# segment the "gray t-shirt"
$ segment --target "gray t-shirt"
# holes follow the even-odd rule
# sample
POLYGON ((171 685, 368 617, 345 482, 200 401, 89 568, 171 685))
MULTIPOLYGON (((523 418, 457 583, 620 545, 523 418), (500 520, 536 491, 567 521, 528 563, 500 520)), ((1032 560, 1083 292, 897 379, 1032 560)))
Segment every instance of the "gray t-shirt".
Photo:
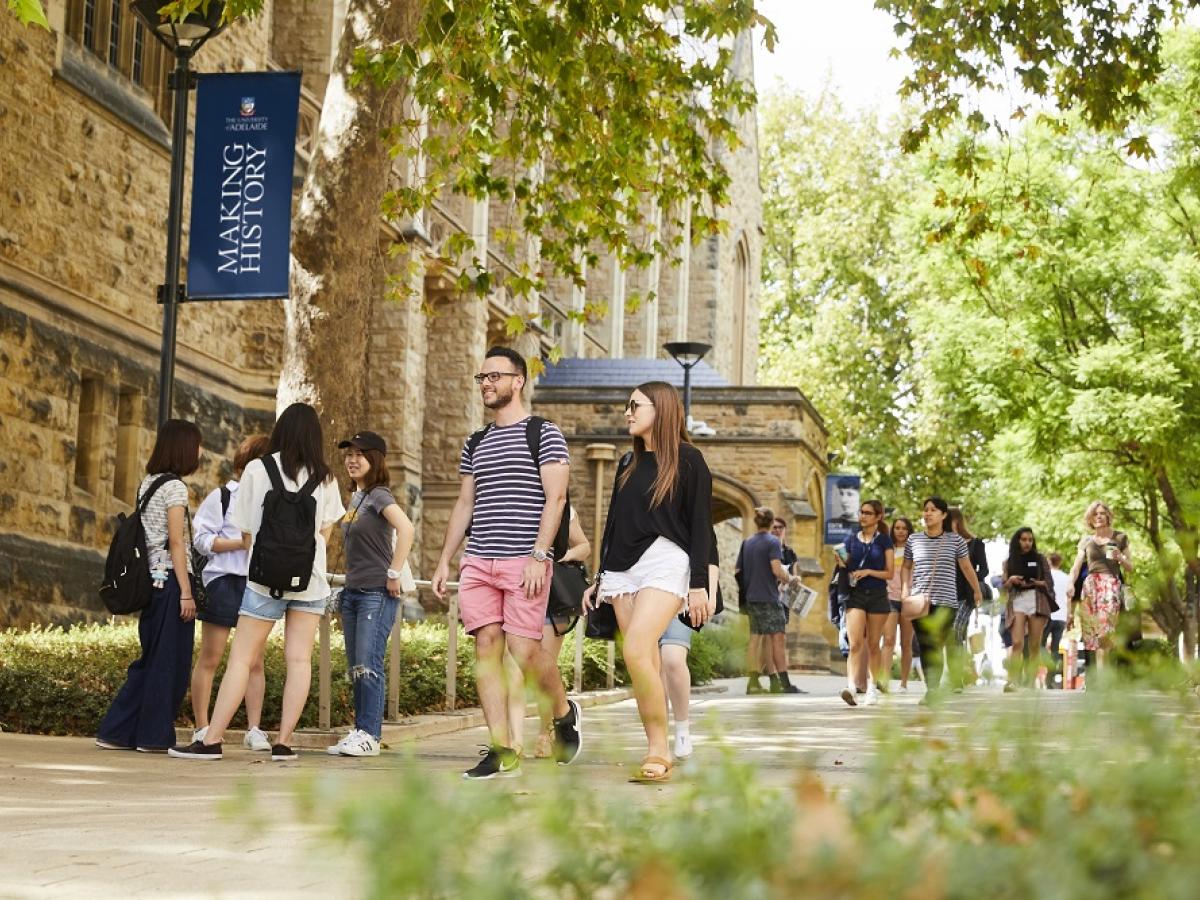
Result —
POLYGON ((364 495, 363 491, 355 491, 351 497, 342 524, 346 564, 346 587, 358 589, 385 589, 387 580, 386 572, 391 563, 394 549, 395 531, 383 516, 383 510, 397 502, 388 487, 376 486, 364 495))
POLYGON ((780 603, 779 591, 780 585, 773 571, 771 560, 782 560, 782 547, 778 538, 767 532, 759 532, 744 541, 740 549, 735 568, 742 572, 746 593, 745 601, 752 603, 780 603))

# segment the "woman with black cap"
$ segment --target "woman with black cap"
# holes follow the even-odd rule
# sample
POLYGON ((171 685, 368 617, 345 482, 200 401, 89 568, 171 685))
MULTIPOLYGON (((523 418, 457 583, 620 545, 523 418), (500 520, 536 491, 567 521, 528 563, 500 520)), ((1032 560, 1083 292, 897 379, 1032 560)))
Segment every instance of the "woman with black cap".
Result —
POLYGON ((387 444, 375 432, 363 431, 339 443, 347 472, 356 488, 341 524, 346 565, 345 585, 339 598, 349 677, 353 686, 355 726, 344 738, 326 751, 331 755, 378 756, 386 694, 385 652, 399 606, 401 573, 414 539, 414 526, 393 497, 386 461, 387 444))

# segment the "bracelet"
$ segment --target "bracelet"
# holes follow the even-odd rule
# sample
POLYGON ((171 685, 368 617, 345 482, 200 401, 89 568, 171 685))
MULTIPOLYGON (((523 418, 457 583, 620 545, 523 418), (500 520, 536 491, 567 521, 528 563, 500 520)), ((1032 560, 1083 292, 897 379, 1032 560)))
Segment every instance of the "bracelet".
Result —
POLYGON ((390 568, 386 569, 386 577, 390 580, 399 580, 401 576, 401 572, 390 568))

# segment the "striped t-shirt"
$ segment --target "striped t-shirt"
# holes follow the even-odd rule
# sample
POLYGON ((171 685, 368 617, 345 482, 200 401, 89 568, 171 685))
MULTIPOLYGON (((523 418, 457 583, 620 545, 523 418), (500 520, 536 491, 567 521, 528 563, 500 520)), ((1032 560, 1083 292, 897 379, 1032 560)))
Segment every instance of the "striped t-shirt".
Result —
POLYGON ((904 552, 905 560, 912 563, 910 594, 929 593, 934 606, 958 607, 956 572, 959 560, 969 556, 967 544, 961 536, 953 532, 944 532, 936 537, 931 537, 922 531, 910 536, 906 542, 904 552))
MULTIPOLYGON (((167 571, 173 571, 173 564, 167 544, 168 537, 167 510, 173 507, 182 507, 184 518, 188 515, 189 492, 184 482, 176 476, 160 486, 148 502, 141 517, 149 556, 148 563, 152 573, 158 566, 167 571)), ((163 474, 150 474, 145 477, 137 491, 136 497, 139 504, 152 484, 160 478, 163 474)), ((185 552, 188 571, 192 571, 191 552, 185 552)), ((185 523, 183 539, 187 548, 187 527, 185 523)))
MULTIPOLYGON (((469 449, 469 439, 464 443, 459 468, 460 475, 473 475, 475 492, 474 506, 466 554, 487 559, 515 558, 529 555, 535 545, 545 500, 539 469, 531 455, 526 436, 527 419, 517 423, 489 428, 471 456, 469 449)), ((555 463, 570 464, 566 441, 558 427, 546 421, 542 427, 539 444, 541 465, 555 463)))

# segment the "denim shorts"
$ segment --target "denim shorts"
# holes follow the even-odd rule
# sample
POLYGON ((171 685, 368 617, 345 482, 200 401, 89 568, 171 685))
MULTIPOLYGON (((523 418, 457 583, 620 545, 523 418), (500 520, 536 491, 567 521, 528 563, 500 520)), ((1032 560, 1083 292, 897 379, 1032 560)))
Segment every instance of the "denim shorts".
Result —
POLYGON ((203 609, 198 611, 196 617, 199 621, 229 628, 236 627, 239 613, 246 589, 247 576, 232 574, 225 574, 214 579, 206 585, 207 601, 203 609))
POLYGON ((670 644, 683 647, 690 650, 694 631, 686 625, 676 616, 672 618, 658 642, 660 647, 670 644))
POLYGON ((265 621, 277 621, 283 619, 287 611, 296 611, 320 615, 326 614, 327 598, 309 601, 302 601, 283 597, 278 600, 258 593, 247 587, 243 595, 240 611, 240 615, 265 621))

